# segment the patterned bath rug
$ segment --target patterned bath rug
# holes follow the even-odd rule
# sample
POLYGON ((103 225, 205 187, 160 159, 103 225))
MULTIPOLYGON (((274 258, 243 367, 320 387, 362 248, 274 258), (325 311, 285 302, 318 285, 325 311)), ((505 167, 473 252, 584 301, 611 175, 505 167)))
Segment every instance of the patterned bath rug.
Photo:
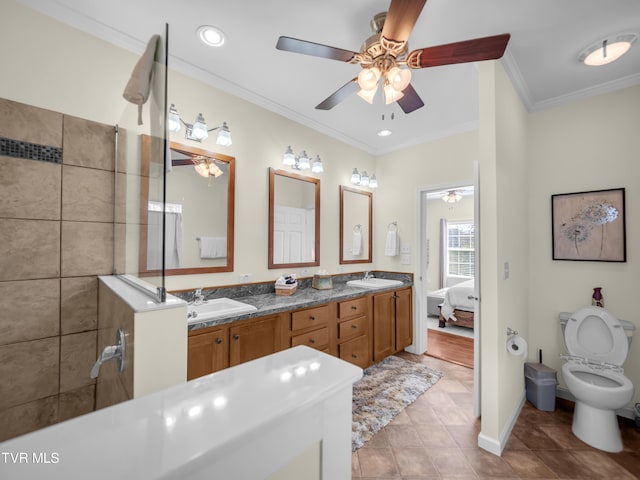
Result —
POLYGON ((442 377, 442 373, 431 369, 424 365, 394 356, 390 356, 378 363, 371 366, 364 370, 364 376, 353 385, 352 450, 358 449, 399 414, 403 409, 412 403, 438 381, 442 377))

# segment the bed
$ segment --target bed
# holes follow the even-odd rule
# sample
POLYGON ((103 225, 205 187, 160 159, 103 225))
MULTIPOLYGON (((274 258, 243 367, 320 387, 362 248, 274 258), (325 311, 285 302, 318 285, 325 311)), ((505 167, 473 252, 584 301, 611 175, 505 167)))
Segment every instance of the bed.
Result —
POLYGON ((473 328, 474 324, 474 311, 475 295, 474 280, 470 279, 450 287, 445 288, 428 293, 427 298, 427 305, 428 315, 439 316, 439 327, 444 328, 447 323, 450 324, 469 328, 473 328))

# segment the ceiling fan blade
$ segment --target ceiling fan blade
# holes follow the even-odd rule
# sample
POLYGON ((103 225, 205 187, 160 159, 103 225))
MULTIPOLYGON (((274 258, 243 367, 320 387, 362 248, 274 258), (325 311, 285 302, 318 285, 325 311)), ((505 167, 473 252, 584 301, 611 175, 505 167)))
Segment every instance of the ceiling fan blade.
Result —
POLYGON ((351 95, 359 91, 360 87, 357 82, 357 78, 354 78, 348 82, 327 98, 322 102, 315 107, 316 109, 325 110, 330 110, 351 95))
POLYGON ((405 95, 396 102, 406 114, 410 113, 424 106, 424 103, 420 97, 410 83, 402 92, 405 95))
POLYGON ((392 0, 386 16, 382 32, 382 37, 388 41, 405 45, 427 0, 392 0))
POLYGON ((280 36, 276 45, 276 49, 297 53, 319 57, 347 62, 350 62, 356 54, 356 52, 346 50, 307 41, 284 36, 280 36))
POLYGON ((469 62, 497 59, 503 55, 510 37, 510 34, 497 35, 458 42, 415 50, 410 53, 407 58, 407 65, 411 68, 422 68, 469 62))

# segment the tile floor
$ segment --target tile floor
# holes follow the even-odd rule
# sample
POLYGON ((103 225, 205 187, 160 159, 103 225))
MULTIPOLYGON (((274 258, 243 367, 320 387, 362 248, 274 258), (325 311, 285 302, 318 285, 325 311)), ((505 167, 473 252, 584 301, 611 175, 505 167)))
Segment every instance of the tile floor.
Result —
POLYGON ((444 377, 404 411, 353 455, 352 479, 412 479, 455 479, 459 480, 499 478, 508 479, 627 479, 640 478, 640 430, 629 420, 621 419, 625 451, 615 454, 599 451, 578 440, 571 432, 573 403, 559 400, 555 412, 538 411, 530 402, 525 404, 503 454, 500 458, 477 447, 477 437, 480 430, 480 421, 473 416, 472 396, 473 373, 471 369, 426 356, 418 356, 402 352, 401 356, 424 363, 444 373, 444 377))

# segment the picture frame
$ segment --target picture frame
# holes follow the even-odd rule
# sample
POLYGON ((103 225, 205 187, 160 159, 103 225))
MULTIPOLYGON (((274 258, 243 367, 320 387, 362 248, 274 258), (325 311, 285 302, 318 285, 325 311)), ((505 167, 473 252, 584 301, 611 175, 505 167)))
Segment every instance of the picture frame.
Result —
POLYGON ((555 194, 551 196, 552 216, 552 260, 626 262, 625 188, 620 188, 602 190, 560 194, 555 194))

